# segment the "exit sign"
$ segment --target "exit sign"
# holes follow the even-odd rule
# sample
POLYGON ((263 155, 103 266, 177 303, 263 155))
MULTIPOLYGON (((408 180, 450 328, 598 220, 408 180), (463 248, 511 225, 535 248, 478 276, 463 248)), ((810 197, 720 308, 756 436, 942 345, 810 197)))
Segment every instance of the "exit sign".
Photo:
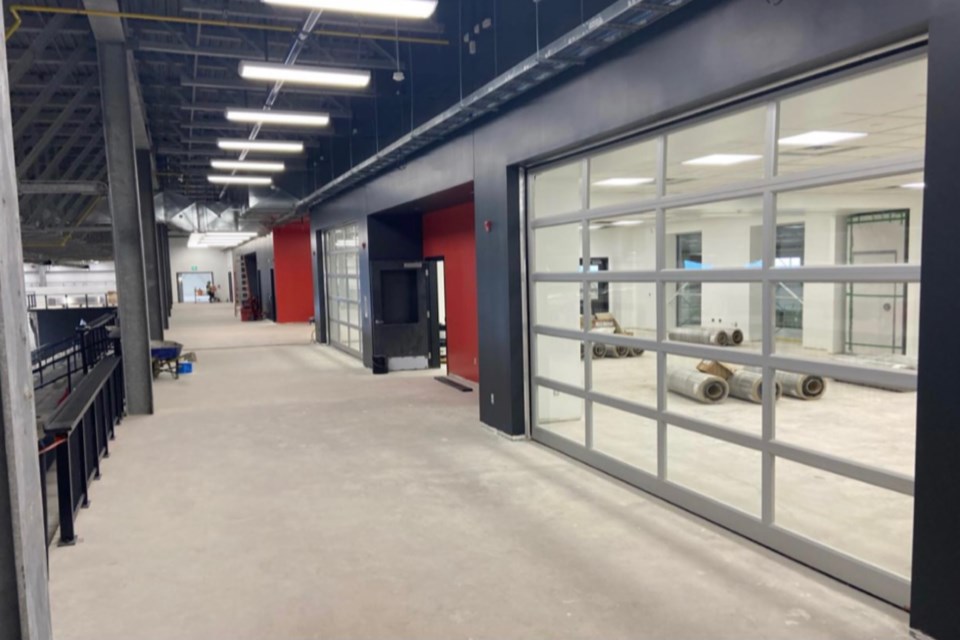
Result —
POLYGON ((196 266, 191 266, 191 271, 194 272, 198 271, 198 267, 196 266))

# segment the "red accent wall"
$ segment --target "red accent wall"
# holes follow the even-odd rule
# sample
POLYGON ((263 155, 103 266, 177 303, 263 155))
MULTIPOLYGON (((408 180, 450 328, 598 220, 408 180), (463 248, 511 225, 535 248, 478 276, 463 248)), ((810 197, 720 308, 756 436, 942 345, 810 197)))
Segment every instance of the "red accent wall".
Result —
POLYGON ((447 354, 448 372, 479 383, 478 354, 478 325, 476 251, 473 202, 428 213, 423 216, 423 245, 425 258, 444 257, 445 290, 447 326, 447 354))
POLYGON ((300 221, 273 229, 274 257, 276 289, 277 323, 306 322, 314 315, 312 263, 312 254, 309 221, 300 221))

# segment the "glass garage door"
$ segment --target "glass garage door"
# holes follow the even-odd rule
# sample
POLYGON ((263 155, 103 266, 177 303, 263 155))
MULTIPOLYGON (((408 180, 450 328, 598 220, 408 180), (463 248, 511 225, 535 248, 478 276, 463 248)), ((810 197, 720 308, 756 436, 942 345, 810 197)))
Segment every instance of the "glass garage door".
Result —
POLYGON ((328 327, 328 335, 331 343, 358 356, 362 356, 362 337, 360 307, 359 267, 360 253, 360 238, 358 225, 352 224, 325 232, 326 280, 328 327))
POLYGON ((834 76, 771 98, 577 158, 529 171, 527 182, 532 434, 537 440, 903 607, 908 606, 911 560, 926 85, 926 58, 913 56, 834 76), (597 289, 607 292, 602 311, 584 301, 597 289))

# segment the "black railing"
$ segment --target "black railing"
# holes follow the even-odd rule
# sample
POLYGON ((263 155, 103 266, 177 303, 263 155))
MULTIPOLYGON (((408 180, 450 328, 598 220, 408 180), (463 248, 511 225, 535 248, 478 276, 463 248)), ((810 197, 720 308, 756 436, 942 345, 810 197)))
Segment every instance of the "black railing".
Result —
POLYGON ((66 379, 68 392, 72 392, 75 382, 84 375, 104 357, 115 352, 114 342, 109 335, 109 326, 116 322, 116 312, 110 312, 99 317, 83 327, 78 328, 74 336, 39 348, 32 353, 32 365, 35 391, 39 390, 66 379))
MULTIPOLYGON (((109 441, 114 439, 116 426, 123 418, 125 394, 122 361, 120 355, 107 355, 90 369, 63 404, 45 425, 47 439, 53 439, 40 452, 40 467, 42 476, 46 478, 46 472, 56 463, 57 497, 61 545, 71 545, 76 543, 75 522, 78 510, 89 505, 89 489, 91 481, 100 477, 100 460, 109 456, 109 441)), ((47 495, 46 482, 42 482, 45 535, 49 541, 49 524, 47 516, 47 495)))

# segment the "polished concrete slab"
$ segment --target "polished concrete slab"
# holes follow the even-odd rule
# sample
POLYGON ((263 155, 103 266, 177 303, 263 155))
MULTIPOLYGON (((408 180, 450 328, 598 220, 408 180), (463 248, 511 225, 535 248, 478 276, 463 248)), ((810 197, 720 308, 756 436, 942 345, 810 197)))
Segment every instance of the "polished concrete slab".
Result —
POLYGON ((169 336, 199 352, 195 373, 175 381, 165 377, 156 384, 157 415, 125 420, 92 493, 92 507, 79 515, 77 547, 51 549, 51 591, 57 639, 445 638, 908 638, 905 614, 539 446, 501 438, 477 422, 476 393, 460 393, 421 374, 373 376, 338 351, 308 344, 309 327, 236 323, 228 306, 178 309, 169 336))

